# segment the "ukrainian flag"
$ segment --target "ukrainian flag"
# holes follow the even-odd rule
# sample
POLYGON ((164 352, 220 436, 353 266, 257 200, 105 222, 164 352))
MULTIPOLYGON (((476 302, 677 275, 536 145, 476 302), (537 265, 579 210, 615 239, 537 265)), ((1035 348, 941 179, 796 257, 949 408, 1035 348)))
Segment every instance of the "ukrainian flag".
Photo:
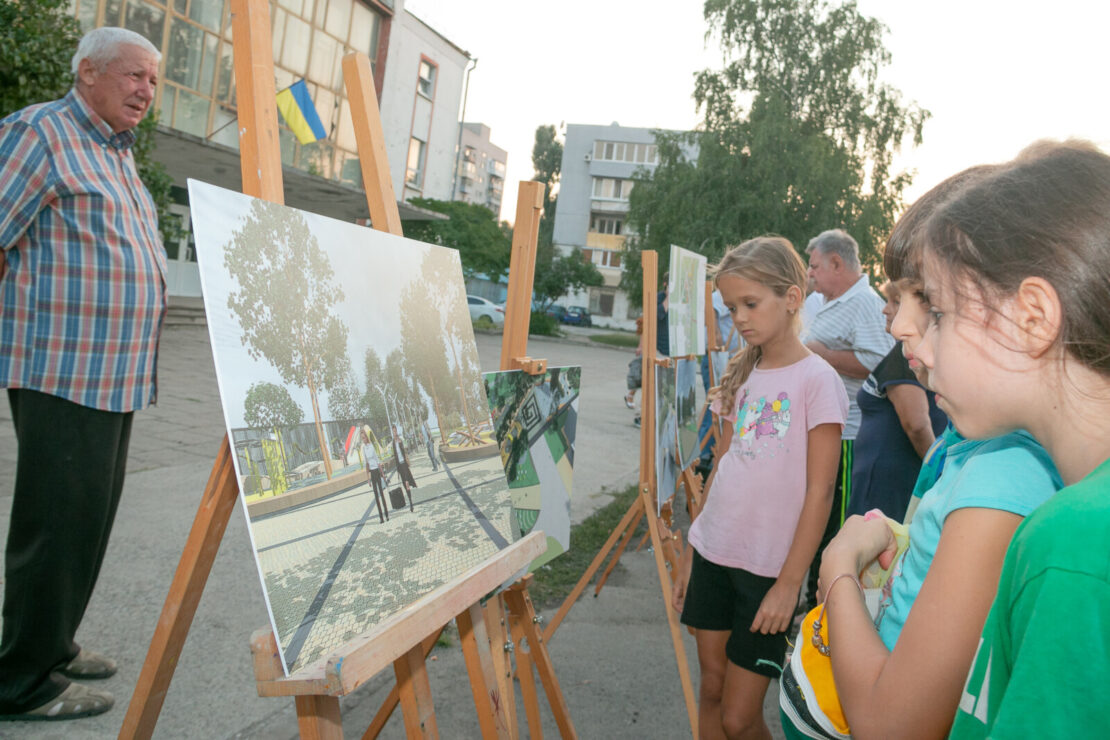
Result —
POLYGON ((285 122, 293 132, 303 146, 325 138, 327 135, 309 94, 305 81, 302 79, 277 94, 277 102, 278 108, 285 122))

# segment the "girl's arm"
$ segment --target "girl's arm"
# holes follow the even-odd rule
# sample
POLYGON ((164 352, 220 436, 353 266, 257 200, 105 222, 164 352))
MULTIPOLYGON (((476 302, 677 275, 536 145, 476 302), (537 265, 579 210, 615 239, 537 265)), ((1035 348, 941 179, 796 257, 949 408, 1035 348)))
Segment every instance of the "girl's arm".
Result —
POLYGON ((807 470, 805 500, 787 557, 775 583, 763 599, 749 630, 765 634, 782 632, 789 628, 798 604, 799 593, 826 527, 831 508, 834 483, 840 454, 841 424, 827 423, 819 425, 808 431, 807 470))
MULTIPOLYGON (((674 575, 672 587, 672 605, 677 612, 681 613, 684 603, 685 593, 692 567, 693 546, 687 541, 678 571, 674 575)), ((713 468, 703 488, 704 495, 708 498, 721 458, 730 445, 733 434, 733 425, 726 420, 723 424, 723 432, 715 446, 715 455, 713 468)), ((705 498, 703 498, 702 508, 705 504, 705 498)))
POLYGON ((923 388, 913 383, 897 383, 886 387, 886 393, 897 414, 903 430, 920 458, 924 457, 935 438, 932 426, 927 395, 923 388))
MULTIPOLYGON (((858 590, 842 583, 825 595, 831 657, 838 694, 854 738, 942 738, 949 731, 986 616, 994 597, 1006 548, 1022 517, 996 509, 964 508, 952 512, 945 520, 936 553, 893 652, 888 652, 880 639, 858 590)), ((855 516, 823 553, 821 584, 830 584, 839 574, 858 574, 884 546, 879 543, 874 526, 887 527, 881 520, 866 521, 855 516), (854 545, 853 539, 871 542, 871 552, 854 545)))

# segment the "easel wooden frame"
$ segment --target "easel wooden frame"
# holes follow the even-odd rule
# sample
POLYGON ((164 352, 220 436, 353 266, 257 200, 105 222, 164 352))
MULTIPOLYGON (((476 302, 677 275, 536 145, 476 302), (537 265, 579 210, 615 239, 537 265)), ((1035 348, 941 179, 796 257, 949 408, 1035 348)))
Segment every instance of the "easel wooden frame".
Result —
MULTIPOLYGON (((496 663, 485 631, 487 618, 479 604, 481 598, 523 568, 546 548, 542 533, 536 532, 510 546, 486 562, 440 588, 323 659, 288 677, 283 675, 275 637, 268 627, 256 632, 251 642, 258 690, 261 696, 294 696, 302 737, 340 740, 343 736, 338 699, 393 663, 408 738, 437 738, 438 732, 424 661, 426 641, 421 639, 457 616, 483 737, 511 737, 505 708, 496 700, 496 663)), ((225 435, 180 560, 119 735, 123 739, 151 737, 181 651, 238 494, 229 441, 225 435)), ((274 83, 268 0, 232 0, 235 70, 238 93, 241 168, 244 193, 278 203, 284 203, 274 83)), ((369 61, 362 53, 345 56, 343 65, 373 227, 400 235, 401 224, 392 188, 377 104, 369 61)))
POLYGON ((677 614, 671 604, 671 578, 666 565, 677 563, 676 541, 680 545, 656 510, 655 441, 655 365, 667 363, 656 359, 657 311, 656 296, 658 257, 654 251, 645 251, 641 253, 643 276, 643 314, 642 390, 639 476, 637 497, 544 631, 545 638, 550 642, 562 621, 619 540, 620 544, 607 570, 606 576, 630 541, 641 519, 647 519, 647 535, 652 543, 664 605, 675 654, 680 680, 693 738, 698 738, 698 710, 677 614))

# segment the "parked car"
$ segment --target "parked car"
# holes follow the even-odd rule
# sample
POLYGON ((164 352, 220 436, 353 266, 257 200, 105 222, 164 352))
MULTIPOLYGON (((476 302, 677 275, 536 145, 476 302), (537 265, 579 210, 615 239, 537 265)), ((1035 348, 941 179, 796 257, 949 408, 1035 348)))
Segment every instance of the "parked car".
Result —
POLYGON ((504 325, 504 308, 483 297, 471 295, 467 295, 468 308, 472 322, 476 327, 483 328, 500 327, 504 325))
POLYGON ((556 304, 551 304, 545 311, 546 315, 550 316, 559 322, 563 322, 566 314, 566 307, 556 304))
POLYGON ((569 324, 585 326, 592 326, 592 316, 587 308, 580 306, 569 306, 566 310, 565 314, 562 320, 564 324, 569 324))

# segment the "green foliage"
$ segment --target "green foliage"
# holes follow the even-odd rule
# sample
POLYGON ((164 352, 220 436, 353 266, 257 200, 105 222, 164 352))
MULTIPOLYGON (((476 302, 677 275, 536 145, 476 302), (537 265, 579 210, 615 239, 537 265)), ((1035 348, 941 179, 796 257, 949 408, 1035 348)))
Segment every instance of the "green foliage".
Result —
MULTIPOLYGON (((698 73, 693 96, 704 118, 697 133, 657 133, 659 166, 630 196, 629 226, 638 236, 629 242, 632 249, 655 249, 659 255, 660 273, 666 270, 670 244, 678 244, 717 260, 727 247, 763 233, 780 233, 801 249, 817 232, 843 227, 858 240, 864 264, 874 264, 912 178, 908 172, 891 173, 893 155, 906 143, 919 144, 928 112, 913 103, 903 103, 901 92, 880 81, 880 73, 889 60, 882 23, 861 14, 854 3, 823 0, 706 0, 704 10, 710 37, 719 42, 725 59, 724 68, 698 73), (697 157, 688 156, 691 145, 697 145, 697 157)), ((638 259, 628 261, 623 279, 634 301, 640 295, 638 259)))
MULTIPOLYGON (((72 12, 70 0, 0 0, 0 118, 32 104, 54 100, 62 97, 73 87, 74 81, 70 67, 72 58, 82 34, 80 27, 72 12)), ((158 215, 160 232, 164 243, 176 242, 184 234, 179 219, 168 210, 172 202, 170 190, 173 183, 164 166, 153 159, 154 145, 153 134, 157 120, 157 111, 151 111, 135 130, 137 140, 132 150, 139 175, 154 199, 158 215)))
MULTIPOLYGON (((630 507, 637 496, 637 486, 633 485, 615 495, 611 502, 595 512, 582 522, 571 529, 569 550, 538 569, 535 573, 529 592, 535 605, 540 608, 555 607, 563 602, 630 507)), ((634 537, 647 530, 645 524, 641 522, 634 533, 634 537)), ((616 567, 618 571, 622 566, 618 563, 616 567)))
POLYGON ((634 348, 639 345, 639 336, 633 333, 615 333, 611 334, 591 335, 589 338, 591 341, 612 346, 621 347, 634 348))
POLYGON ((530 316, 529 327, 529 333, 542 336, 558 336, 558 323, 556 319, 541 311, 533 311, 530 316))
POLYGON ((448 221, 405 221, 403 227, 406 237, 458 249, 464 273, 468 277, 483 273, 495 282, 508 273, 511 249, 511 238, 507 225, 499 224, 495 215, 486 206, 455 201, 445 201, 423 198, 418 198, 411 201, 413 205, 450 216, 448 221))
POLYGON ((556 255, 554 247, 548 246, 538 248, 534 284, 534 295, 541 308, 545 308, 562 296, 570 292, 580 290, 587 286, 601 285, 602 275, 594 264, 585 260, 580 250, 576 249, 569 255, 556 255))
POLYGON ((80 28, 70 9, 70 0, 0 0, 0 118, 32 104, 56 99, 64 96, 73 85, 70 63, 81 35, 80 28))
POLYGON ((542 125, 536 128, 532 158, 534 170, 534 180, 544 183, 543 213, 539 227, 538 244, 541 250, 552 245, 553 230, 557 205, 557 195, 553 195, 553 188, 559 181, 563 151, 563 144, 556 139, 556 130, 554 125, 542 125))
POLYGON ((269 382, 252 383, 248 390, 244 403, 244 420, 249 427, 259 429, 283 429, 300 424, 303 419, 303 410, 292 398, 286 388, 269 382))

